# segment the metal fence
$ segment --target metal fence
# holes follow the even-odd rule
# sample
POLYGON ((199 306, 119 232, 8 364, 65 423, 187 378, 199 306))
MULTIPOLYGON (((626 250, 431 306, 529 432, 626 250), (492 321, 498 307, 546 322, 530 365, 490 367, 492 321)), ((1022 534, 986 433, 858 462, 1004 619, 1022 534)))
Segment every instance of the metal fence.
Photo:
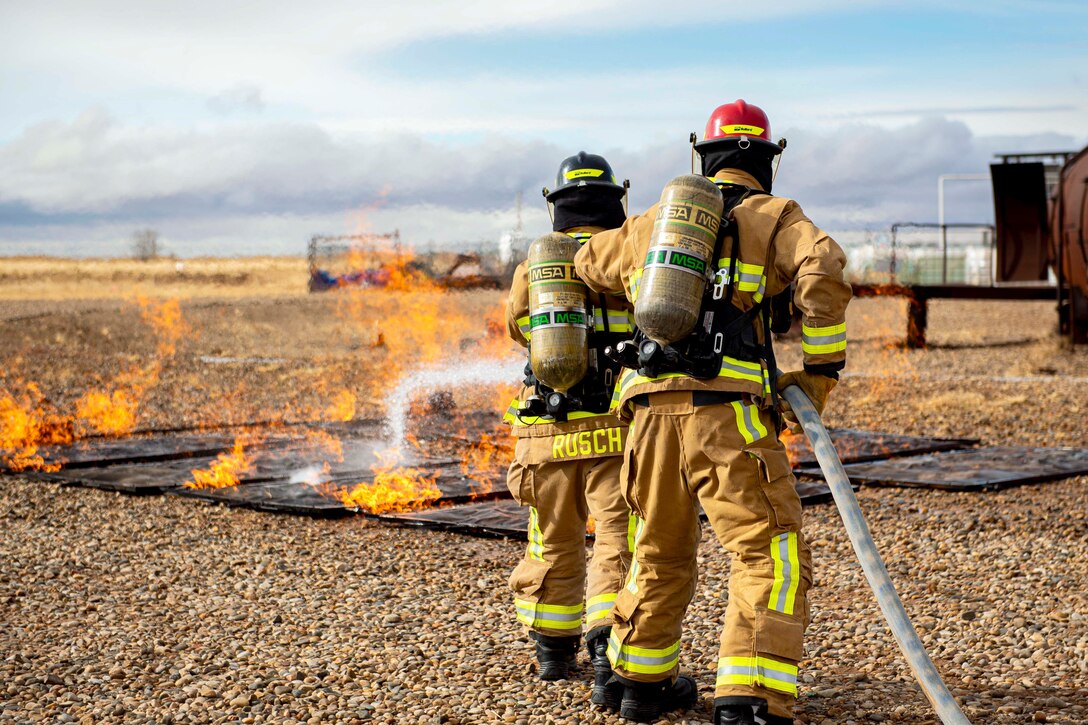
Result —
POLYGON ((865 284, 954 285, 993 286, 995 282, 995 238, 993 224, 947 224, 943 226, 933 223, 901 223, 893 225, 889 231, 842 232, 831 235, 846 249, 849 260, 848 274, 852 282, 865 284))

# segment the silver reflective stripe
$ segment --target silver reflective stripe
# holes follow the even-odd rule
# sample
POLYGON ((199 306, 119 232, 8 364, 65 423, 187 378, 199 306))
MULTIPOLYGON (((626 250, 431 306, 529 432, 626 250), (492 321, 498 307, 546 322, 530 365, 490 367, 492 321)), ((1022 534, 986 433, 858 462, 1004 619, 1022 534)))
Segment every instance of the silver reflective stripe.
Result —
POLYGON ((590 605, 587 609, 587 618, 593 618, 593 615, 599 612, 611 610, 614 604, 614 601, 606 601, 604 602, 600 602, 590 605))
POLYGON ((582 616, 581 611, 570 613, 561 613, 540 611, 518 605, 516 610, 524 616, 538 621, 567 622, 580 621, 582 616))
POLYGON ((803 333, 802 338, 803 342, 810 345, 821 345, 832 344, 846 341, 846 333, 842 332, 837 334, 816 336, 803 333))
POLYGON ((731 370, 735 372, 750 375, 760 374, 756 370, 759 366, 755 363, 753 367, 745 367, 731 363, 724 359, 722 363, 722 368, 731 370))
POLYGON ((756 409, 755 406, 747 405, 742 403, 741 407, 745 425, 752 437, 757 440, 766 435, 766 430, 760 425, 756 426, 758 421, 753 421, 753 413, 756 409))
POLYGON ((794 575, 793 568, 793 563, 790 555, 789 546, 789 533, 777 537, 778 554, 780 559, 783 584, 779 589, 777 601, 775 603, 774 609, 780 612, 785 612, 787 607, 787 601, 794 575))
POLYGON ((749 666, 735 665, 725 665, 717 667, 717 677, 732 675, 748 677, 756 677, 756 676, 789 685, 796 686, 797 680, 796 676, 789 673, 776 670, 760 665, 749 666))

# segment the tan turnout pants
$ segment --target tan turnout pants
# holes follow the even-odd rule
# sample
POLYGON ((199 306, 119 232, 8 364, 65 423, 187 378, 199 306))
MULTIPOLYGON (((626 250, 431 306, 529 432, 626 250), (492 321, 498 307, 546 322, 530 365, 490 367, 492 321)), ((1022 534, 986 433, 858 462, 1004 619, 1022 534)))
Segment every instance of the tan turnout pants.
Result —
POLYGON ((652 682, 677 676, 682 619, 697 586, 696 552, 701 533, 697 507, 701 504, 720 543, 733 554, 728 599, 717 667, 716 697, 751 696, 768 700, 770 714, 790 718, 797 693, 797 665, 802 656, 802 635, 808 620, 807 591, 811 583, 811 556, 801 534, 801 508, 786 452, 775 435, 769 411, 740 400, 695 406, 690 391, 650 393, 635 405, 624 459, 624 495, 637 518, 634 559, 626 585, 617 598, 608 652, 616 674, 631 680, 652 682))
POLYGON ((612 624, 611 615, 617 592, 624 583, 630 563, 634 529, 633 520, 620 492, 621 455, 571 460, 552 460, 550 438, 533 439, 523 438, 517 441, 515 456, 508 473, 508 488, 519 503, 530 508, 529 543, 524 557, 512 573, 509 583, 514 593, 518 620, 537 633, 552 636, 578 636, 582 631, 583 614, 588 635, 612 624), (585 540, 588 514, 594 516, 596 537, 587 571, 585 540))

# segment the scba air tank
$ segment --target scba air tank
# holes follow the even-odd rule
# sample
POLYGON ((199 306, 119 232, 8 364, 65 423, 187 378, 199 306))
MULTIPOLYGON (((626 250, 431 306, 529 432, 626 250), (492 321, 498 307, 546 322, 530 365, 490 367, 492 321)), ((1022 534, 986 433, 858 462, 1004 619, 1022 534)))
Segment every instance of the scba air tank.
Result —
POLYGON ((703 176, 685 175, 674 178, 663 189, 634 307, 635 324, 647 337, 665 346, 685 337, 693 331, 698 321, 708 273, 724 206, 722 196, 716 185, 703 176))
POLYGON ((578 242, 565 234, 549 233, 533 241, 528 250, 529 301, 531 336, 530 363, 535 376, 541 383, 563 394, 583 379, 588 369, 588 334, 586 288, 575 272, 573 260, 579 248, 578 242))

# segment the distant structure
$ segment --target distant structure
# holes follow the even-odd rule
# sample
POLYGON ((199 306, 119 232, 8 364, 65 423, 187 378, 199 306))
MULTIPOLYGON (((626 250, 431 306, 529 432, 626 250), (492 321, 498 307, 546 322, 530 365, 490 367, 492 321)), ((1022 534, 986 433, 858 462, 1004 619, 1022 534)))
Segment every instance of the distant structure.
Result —
POLYGON ((530 241, 525 234, 523 228, 522 214, 523 194, 519 191, 516 196, 516 225, 514 229, 501 235, 498 246, 499 265, 505 278, 509 278, 518 264, 526 258, 530 241))

